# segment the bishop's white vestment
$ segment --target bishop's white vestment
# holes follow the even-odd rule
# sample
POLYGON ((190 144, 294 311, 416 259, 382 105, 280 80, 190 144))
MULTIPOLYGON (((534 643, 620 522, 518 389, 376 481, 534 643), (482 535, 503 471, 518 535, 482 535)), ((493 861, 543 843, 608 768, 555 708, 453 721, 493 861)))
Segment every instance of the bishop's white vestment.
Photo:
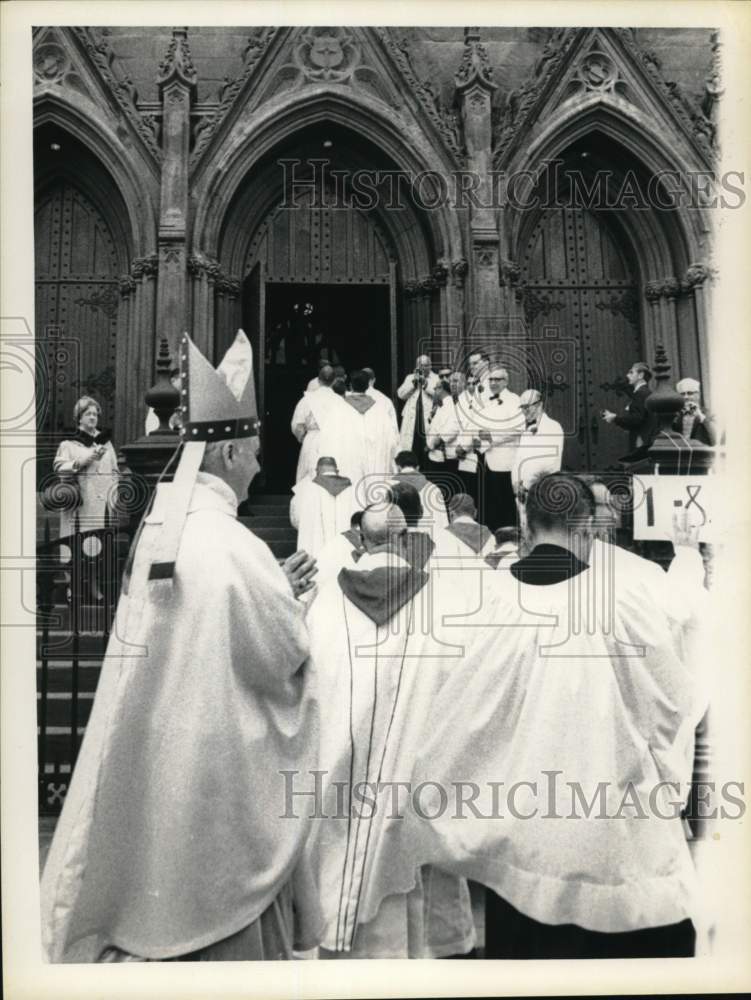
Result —
MULTIPOLYGON (((145 959, 166 959, 187 954, 226 939, 256 921, 293 879, 299 880, 307 823, 284 818, 285 788, 280 770, 314 768, 318 759, 317 717, 303 607, 293 598, 288 581, 267 546, 236 520, 237 499, 229 487, 214 476, 199 472, 181 539, 172 586, 147 579, 169 509, 171 484, 161 485, 138 540, 127 592, 122 595, 101 672, 93 708, 42 877, 41 892, 43 947, 48 961, 94 961, 109 947, 145 959)), ((314 911, 298 945, 310 948, 318 935, 314 911)))

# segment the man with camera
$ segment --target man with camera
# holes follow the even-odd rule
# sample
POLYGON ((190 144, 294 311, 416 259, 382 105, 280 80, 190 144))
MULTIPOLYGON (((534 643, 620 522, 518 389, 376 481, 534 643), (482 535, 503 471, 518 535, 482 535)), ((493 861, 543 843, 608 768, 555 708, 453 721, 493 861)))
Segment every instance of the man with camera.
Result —
POLYGON ((700 399, 701 385, 699 381, 691 378, 685 378, 676 383, 676 391, 684 398, 684 405, 682 411, 676 415, 673 425, 673 430, 683 434, 685 438, 710 446, 715 444, 716 438, 713 418, 702 409, 700 399))
POLYGON ((432 409, 433 395, 440 380, 437 374, 432 371, 431 359, 425 354, 417 358, 414 371, 407 375, 397 391, 397 397, 404 402, 400 434, 399 450, 413 452, 422 460, 425 454, 425 431, 428 419, 432 409))

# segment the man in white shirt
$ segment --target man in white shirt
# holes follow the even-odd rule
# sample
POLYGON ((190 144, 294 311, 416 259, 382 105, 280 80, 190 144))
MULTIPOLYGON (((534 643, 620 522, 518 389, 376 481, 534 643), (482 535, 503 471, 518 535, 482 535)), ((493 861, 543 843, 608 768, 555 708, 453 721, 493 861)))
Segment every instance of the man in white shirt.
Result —
POLYGON ((494 532, 498 527, 515 525, 517 516, 511 479, 518 440, 524 426, 524 419, 519 408, 519 397, 508 389, 508 373, 505 368, 495 367, 489 373, 489 396, 482 410, 477 412, 477 419, 480 429, 479 438, 482 443, 479 450, 484 452, 484 464, 480 511, 480 517, 494 532))
POLYGON ((429 469, 440 483, 444 495, 455 490, 451 490, 450 478, 456 471, 457 464, 456 455, 456 443, 461 430, 456 414, 455 405, 445 381, 437 386, 433 396, 433 406, 426 430, 428 453, 429 469))
POLYGON ((433 394, 440 380, 437 374, 432 371, 430 358, 424 355, 417 358, 415 370, 407 375, 397 391, 397 396, 404 404, 402 415, 399 446, 400 450, 408 450, 414 452, 420 460, 425 455, 425 429, 432 406, 433 394))
MULTIPOLYGON (((291 422, 292 432, 301 445, 296 474, 296 483, 313 476, 320 453, 321 434, 332 421, 336 425, 346 411, 343 406, 342 398, 331 389, 335 378, 335 371, 330 365, 323 365, 317 380, 319 388, 312 392, 306 392, 295 407, 291 422)), ((340 458, 336 451, 329 448, 328 454, 340 458)))
POLYGON ((477 377, 470 375, 466 380, 465 385, 455 400, 455 409, 460 429, 456 444, 457 472, 465 492, 472 496, 476 506, 480 503, 479 481, 482 464, 482 457, 479 450, 483 445, 479 437, 481 427, 478 421, 478 416, 485 404, 479 389, 477 377))
POLYGON ((561 425, 546 414, 540 392, 535 389, 527 389, 519 399, 519 406, 524 416, 525 425, 517 447, 511 473, 514 492, 518 498, 535 478, 546 473, 558 472, 561 467, 564 442, 564 433, 561 425))
POLYGON ((325 456, 318 459, 315 477, 304 480, 295 485, 290 506, 290 522, 298 531, 298 550, 304 550, 314 559, 328 542, 341 532, 347 530, 355 505, 355 497, 350 478, 339 475, 334 457, 325 456))
POLYGON ((486 398, 490 394, 489 379, 491 366, 489 354, 478 350, 472 352, 469 356, 468 361, 469 375, 477 382, 480 398, 486 398))

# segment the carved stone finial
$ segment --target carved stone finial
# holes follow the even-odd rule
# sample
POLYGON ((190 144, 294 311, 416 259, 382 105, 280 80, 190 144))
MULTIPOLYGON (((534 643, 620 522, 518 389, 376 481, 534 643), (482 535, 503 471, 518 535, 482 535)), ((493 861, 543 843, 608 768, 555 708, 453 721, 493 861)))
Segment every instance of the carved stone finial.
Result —
POLYGON ((497 89, 497 85, 493 81, 493 70, 486 51, 480 40, 480 28, 465 28, 464 36, 464 51, 461 63, 455 77, 457 91, 464 91, 476 84, 491 92, 497 89))
POLYGON ((657 344, 655 352, 654 374, 657 387, 648 398, 645 405, 649 411, 656 414, 662 430, 669 426, 673 418, 683 407, 684 403, 683 399, 673 388, 671 384, 671 367, 663 344, 657 344))
POLYGON ((188 27, 180 27, 172 29, 172 38, 165 57, 161 63, 157 77, 157 83, 161 92, 166 86, 175 81, 179 81, 193 92, 197 86, 197 73, 193 64, 187 37, 188 33, 188 27))
POLYGON ((724 88, 722 80, 722 58, 721 54, 722 44, 719 31, 713 31, 711 35, 712 55, 712 62, 709 74, 705 82, 705 93, 702 103, 702 109, 704 113, 710 120, 714 119, 716 107, 724 92, 724 88))
POLYGON ((156 364, 157 377, 154 385, 145 393, 144 400, 148 407, 153 408, 159 420, 159 427, 150 433, 157 435, 166 434, 176 436, 177 432, 169 427, 170 420, 180 402, 180 394, 170 381, 170 377, 173 367, 167 339, 162 336, 160 343, 156 364))

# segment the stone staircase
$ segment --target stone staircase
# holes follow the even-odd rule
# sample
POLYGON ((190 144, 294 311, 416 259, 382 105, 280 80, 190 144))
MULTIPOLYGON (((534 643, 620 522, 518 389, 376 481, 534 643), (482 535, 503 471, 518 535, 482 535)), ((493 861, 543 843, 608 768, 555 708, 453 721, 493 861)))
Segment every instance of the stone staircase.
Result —
POLYGON ((244 513, 239 517, 240 521, 253 531, 255 535, 267 543, 277 559, 284 559, 295 552, 297 534, 289 520, 289 511, 290 495, 266 495, 251 496, 243 507, 244 513))

